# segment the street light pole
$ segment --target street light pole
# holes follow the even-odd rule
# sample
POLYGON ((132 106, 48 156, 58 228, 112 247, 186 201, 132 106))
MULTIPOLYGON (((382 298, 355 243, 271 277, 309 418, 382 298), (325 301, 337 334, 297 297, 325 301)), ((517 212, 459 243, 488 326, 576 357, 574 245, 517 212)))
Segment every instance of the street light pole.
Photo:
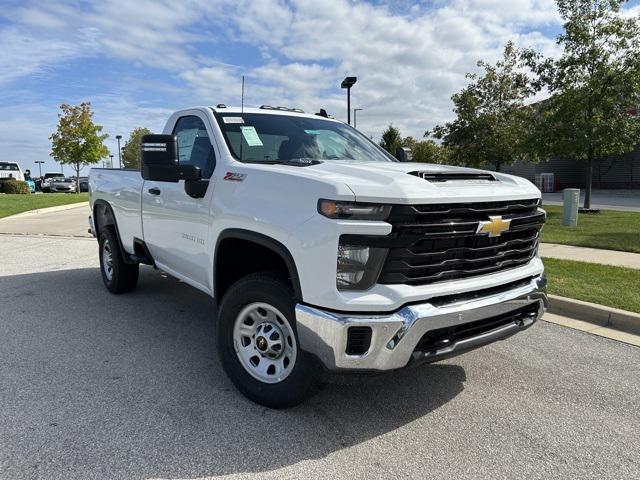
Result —
POLYGON ((351 88, 357 81, 357 77, 346 77, 341 83, 341 88, 347 89, 347 116, 348 124, 350 125, 351 108, 350 105, 350 92, 351 88))
POLYGON ((119 168, 123 168, 121 166, 121 153, 120 140, 122 139, 122 135, 116 135, 116 137, 118 144, 118 152, 119 164, 119 168))
POLYGON ((357 128, 357 111, 361 111, 364 109, 360 108, 355 108, 353 109, 354 117, 354 128, 357 128))
POLYGON ((46 163, 43 161, 35 161, 36 164, 38 164, 39 170, 39 176, 41 179, 42 175, 41 168, 41 164, 46 163))
POLYGON ((114 155, 110 154, 112 155, 109 155, 110 159, 110 168, 113 168, 113 159, 114 155))

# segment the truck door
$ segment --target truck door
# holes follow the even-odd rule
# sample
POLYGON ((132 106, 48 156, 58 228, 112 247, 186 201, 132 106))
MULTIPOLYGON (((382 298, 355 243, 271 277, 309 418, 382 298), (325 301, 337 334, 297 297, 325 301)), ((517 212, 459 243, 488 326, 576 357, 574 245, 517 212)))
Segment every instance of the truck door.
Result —
MULTIPOLYGON (((177 182, 144 181, 142 193, 142 217, 144 240, 158 267, 168 272, 195 282, 207 290, 211 287, 208 278, 210 256, 206 248, 209 228, 209 211, 214 185, 211 179, 204 198, 193 198, 187 195, 184 189, 184 180, 177 182)), ((173 132, 177 137, 179 161, 182 165, 192 164, 200 167, 203 179, 210 179, 215 167, 215 152, 211 140, 212 136, 207 119, 195 114, 180 117, 176 122, 173 132)))

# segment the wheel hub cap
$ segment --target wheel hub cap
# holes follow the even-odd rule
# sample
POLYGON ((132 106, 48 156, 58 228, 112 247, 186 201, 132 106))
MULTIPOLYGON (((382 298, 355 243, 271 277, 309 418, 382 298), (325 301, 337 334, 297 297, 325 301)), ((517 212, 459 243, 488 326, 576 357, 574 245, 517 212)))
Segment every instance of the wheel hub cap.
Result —
POLYGON ((264 337, 258 337, 256 340, 256 344, 258 349, 263 352, 267 349, 267 342, 264 337))
POLYGON ((278 326, 270 322, 264 322, 257 327, 256 332, 257 335, 255 339, 257 349, 264 355, 274 359, 279 357, 283 353, 282 336, 282 331, 278 326))
POLYGON ((255 378, 266 383, 276 383, 285 379, 293 369, 297 353, 297 346, 293 330, 285 316, 273 306, 263 303, 253 303, 244 308, 235 320, 233 336, 234 347, 239 360, 245 370, 255 378))

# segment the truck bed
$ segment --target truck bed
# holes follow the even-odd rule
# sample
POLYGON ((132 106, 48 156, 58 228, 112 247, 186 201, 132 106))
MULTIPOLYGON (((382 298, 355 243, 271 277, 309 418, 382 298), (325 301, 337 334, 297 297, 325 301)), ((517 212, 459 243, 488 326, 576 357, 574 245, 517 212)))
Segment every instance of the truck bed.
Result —
POLYGON ((90 202, 92 213, 96 201, 105 201, 110 204, 115 215, 123 247, 129 253, 134 253, 134 238, 143 238, 141 215, 141 193, 144 183, 139 170, 133 170, 98 168, 92 168, 89 174, 90 202))

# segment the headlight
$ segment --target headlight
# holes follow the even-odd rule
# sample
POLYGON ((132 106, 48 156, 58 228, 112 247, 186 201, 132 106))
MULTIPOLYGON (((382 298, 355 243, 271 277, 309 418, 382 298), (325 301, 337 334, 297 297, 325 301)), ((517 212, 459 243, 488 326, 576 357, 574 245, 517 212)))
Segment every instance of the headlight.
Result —
POLYGON ((339 290, 365 290, 371 287, 376 281, 380 273, 387 251, 387 249, 381 248, 374 248, 362 246, 340 244, 338 247, 336 283, 339 290))
POLYGON ((367 220, 385 220, 389 216, 391 209, 391 205, 385 205, 357 202, 348 202, 320 199, 318 202, 318 212, 322 215, 329 218, 338 219, 367 220))

